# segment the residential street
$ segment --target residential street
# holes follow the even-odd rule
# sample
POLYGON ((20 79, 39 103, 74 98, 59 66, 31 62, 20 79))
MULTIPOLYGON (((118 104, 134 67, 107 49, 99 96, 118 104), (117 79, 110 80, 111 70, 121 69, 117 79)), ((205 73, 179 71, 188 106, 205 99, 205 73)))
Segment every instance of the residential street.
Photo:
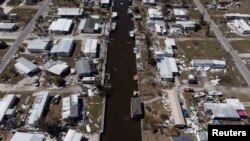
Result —
POLYGON ((234 62, 236 66, 246 81, 248 85, 249 87, 250 85, 250 73, 246 66, 244 64, 241 60, 241 59, 237 53, 237 51, 233 49, 232 45, 230 43, 227 38, 223 35, 221 31, 217 26, 213 20, 211 18, 208 12, 201 3, 200 0, 194 0, 194 2, 199 10, 200 13, 204 13, 204 17, 206 22, 210 23, 210 28, 214 33, 216 37, 221 44, 224 49, 228 52, 229 52, 232 57, 232 59, 234 62))
POLYGON ((32 30, 36 22, 36 20, 39 16, 44 14, 47 10, 51 1, 52 0, 45 0, 43 4, 38 11, 33 17, 32 19, 21 33, 16 39, 14 43, 5 54, 2 59, 1 61, 2 61, 0 65, 0 74, 3 71, 10 61, 10 60, 15 53, 18 49, 18 48, 29 34, 32 30))

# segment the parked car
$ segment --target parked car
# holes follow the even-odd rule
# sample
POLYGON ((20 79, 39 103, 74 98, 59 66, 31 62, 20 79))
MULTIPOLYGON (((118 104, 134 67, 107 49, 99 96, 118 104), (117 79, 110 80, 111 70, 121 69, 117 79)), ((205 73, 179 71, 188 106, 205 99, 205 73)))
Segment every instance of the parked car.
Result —
POLYGON ((184 88, 184 92, 195 92, 194 89, 190 88, 184 88))

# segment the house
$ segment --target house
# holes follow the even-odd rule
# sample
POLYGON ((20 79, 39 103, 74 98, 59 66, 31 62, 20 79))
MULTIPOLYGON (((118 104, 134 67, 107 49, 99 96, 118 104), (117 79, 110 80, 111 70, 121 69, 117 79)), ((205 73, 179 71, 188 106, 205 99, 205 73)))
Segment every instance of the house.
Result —
POLYGON ((211 118, 215 120, 239 120, 241 118, 246 118, 247 114, 244 105, 241 103, 240 103, 238 99, 226 99, 224 103, 205 103, 203 104, 204 110, 210 117, 211 118))
POLYGON ((226 62, 223 60, 213 60, 205 59, 201 60, 197 59, 193 59, 191 62, 192 67, 210 67, 218 69, 222 69, 226 67, 226 62))
POLYGON ((155 25, 154 23, 155 27, 155 30, 156 34, 160 35, 164 35, 168 33, 167 32, 166 25, 164 21, 160 21, 159 20, 155 21, 155 25))
POLYGON ((193 21, 176 21, 175 24, 176 26, 184 30, 195 30, 198 25, 198 23, 193 21))
POLYGON ((62 7, 64 8, 59 8, 57 9, 58 11, 57 15, 61 17, 79 17, 83 15, 83 9, 79 8, 72 8, 62 7))
POLYGON ((46 108, 48 102, 49 96, 49 92, 47 91, 42 91, 38 93, 36 93, 36 97, 33 103, 32 108, 30 111, 31 114, 29 115, 28 120, 28 124, 32 126, 36 124, 36 123, 42 116, 46 108))
POLYGON ((250 14, 246 14, 236 13, 226 13, 228 14, 224 14, 224 17, 228 20, 236 20, 234 19, 240 20, 241 19, 246 20, 250 20, 250 14))
POLYGON ((234 2, 239 2, 239 0, 214 0, 214 3, 222 5, 226 5, 230 4, 234 2))
POLYGON ((63 121, 64 119, 73 118, 78 118, 79 116, 79 112, 78 99, 78 95, 76 94, 74 94, 67 97, 64 97, 62 100, 62 117, 63 121))
POLYGON ((72 24, 73 20, 68 19, 64 19, 62 18, 60 19, 55 20, 57 21, 53 21, 48 30, 52 33, 57 34, 69 34, 72 28, 72 24))
POLYGON ((12 94, 7 94, 9 95, 5 95, 0 101, 0 108, 1 106, 0 111, 0 122, 3 122, 5 117, 6 117, 6 113, 11 110, 13 109, 15 108, 13 108, 17 99, 17 98, 16 96, 12 94))
POLYGON ((168 93, 168 96, 170 104, 172 114, 174 122, 174 126, 180 128, 184 128, 186 126, 186 122, 184 117, 180 103, 178 94, 175 91, 171 93, 168 93))
POLYGON ((174 80, 174 76, 179 74, 179 73, 176 63, 175 59, 170 57, 163 57, 163 59, 157 61, 157 68, 159 75, 161 81, 164 82, 173 82, 174 80))
POLYGON ((98 44, 97 39, 87 39, 84 46, 82 50, 84 51, 82 51, 84 55, 84 56, 89 57, 95 57, 93 58, 97 57, 97 50, 98 44))
POLYGON ((190 139, 190 137, 182 135, 180 136, 173 137, 173 140, 171 141, 192 141, 192 139, 190 139))
POLYGON ((48 37, 44 37, 42 38, 38 38, 33 40, 28 44, 27 49, 29 52, 34 53, 44 53, 48 51, 50 46, 51 46, 52 42, 52 39, 48 37))
POLYGON ((208 141, 208 137, 207 132, 203 131, 197 131, 196 135, 197 141, 208 141))
POLYGON ((8 32, 12 32, 16 30, 17 26, 16 27, 16 23, 5 23, 1 22, 0 25, 0 31, 8 32))
POLYGON ((86 140, 87 141, 89 139, 85 139, 83 136, 83 134, 79 133, 72 129, 69 129, 63 141, 85 141, 86 140))
POLYGON ((240 35, 250 35, 250 27, 248 23, 244 20, 243 19, 237 20, 238 19, 234 20, 231 22, 227 23, 227 26, 235 32, 240 35))
POLYGON ((161 11, 157 9, 153 8, 149 8, 148 10, 148 14, 147 14, 149 19, 152 20, 163 20, 163 15, 161 11))
POLYGON ((31 62, 25 58, 23 57, 21 57, 16 60, 17 63, 15 64, 15 68, 22 73, 29 75, 33 75, 39 71, 39 70, 38 66, 31 62))
POLYGON ((37 133, 28 133, 20 132, 16 132, 13 136, 10 141, 44 141, 45 137, 43 134, 37 133))
POLYGON ((188 17, 188 13, 187 9, 183 8, 174 8, 173 11, 173 13, 175 17, 177 20, 180 19, 187 19, 188 17))
POLYGON ((72 52, 74 45, 74 40, 71 38, 63 38, 58 44, 54 44, 54 45, 51 50, 50 53, 54 55, 66 57, 70 56, 72 52))
POLYGON ((142 0, 142 4, 145 5, 155 6, 156 4, 156 0, 142 0))
POLYGON ((159 45, 158 47, 156 43, 155 45, 155 49, 156 47, 154 54, 155 54, 155 58, 156 60, 160 60, 164 58, 165 57, 173 57, 174 55, 174 51, 172 50, 177 48, 176 47, 175 40, 170 38, 165 38, 167 39, 163 40, 165 42, 162 42, 162 39, 160 43, 159 41, 159 45))
POLYGON ((142 118, 143 115, 142 110, 142 105, 140 97, 132 97, 131 100, 131 118, 134 119, 142 118))
POLYGON ((109 0, 101 0, 100 5, 100 7, 105 8, 107 8, 111 6, 111 1, 109 0))
POLYGON ((78 32, 81 33, 100 33, 101 31, 100 25, 99 23, 99 19, 89 18, 85 18, 87 19, 81 19, 81 20, 78 27, 78 32))
POLYGON ((93 75, 98 73, 95 66, 92 61, 90 61, 86 59, 81 59, 77 61, 76 60, 76 64, 75 69, 77 74, 79 78, 90 76, 94 76, 93 75))
POLYGON ((49 72, 56 75, 62 75, 69 71, 69 67, 65 62, 58 60, 59 61, 50 60, 44 64, 44 69, 49 72))

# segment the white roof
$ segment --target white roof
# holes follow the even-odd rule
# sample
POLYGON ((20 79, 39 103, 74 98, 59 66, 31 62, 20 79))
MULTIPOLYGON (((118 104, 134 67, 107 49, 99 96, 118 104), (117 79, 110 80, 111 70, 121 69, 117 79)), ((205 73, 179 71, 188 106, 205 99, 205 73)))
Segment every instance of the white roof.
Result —
POLYGON ((12 29, 17 25, 15 23, 0 23, 0 29, 12 29))
POLYGON ((225 99, 226 103, 230 104, 235 108, 233 109, 240 110, 245 110, 245 108, 243 104, 238 100, 240 99, 225 99))
POLYGON ((156 33, 162 33, 163 34, 167 32, 166 27, 159 24, 155 23, 156 33))
POLYGON ((173 78, 173 73, 178 73, 178 69, 175 61, 175 58, 169 57, 163 57, 163 59, 160 59, 162 60, 157 62, 157 67, 159 71, 161 77, 169 78, 173 78))
POLYGON ((101 0, 101 4, 109 4, 110 2, 110 0, 101 0))
POLYGON ((153 19, 156 18, 163 18, 162 12, 160 10, 153 8, 149 8, 148 10, 148 14, 149 18, 153 19))
POLYGON ((142 0, 142 3, 148 3, 153 4, 157 2, 154 0, 142 0))
POLYGON ((223 60, 217 60, 203 59, 194 59, 191 61, 191 65, 195 67, 200 66, 214 66, 212 65, 226 66, 226 62, 223 60))
POLYGON ((10 141, 43 141, 44 137, 44 135, 42 134, 36 134, 28 133, 16 132, 13 137, 12 137, 10 141))
POLYGON ((73 44, 73 39, 71 38, 64 38, 58 43, 60 44, 55 44, 52 48, 50 52, 51 53, 69 53, 71 51, 73 44))
POLYGON ((231 17, 244 18, 250 18, 250 14, 246 14, 236 13, 228 13, 223 15, 225 16, 223 17, 231 17))
POLYGON ((182 111, 180 104, 180 103, 179 99, 178 94, 173 91, 174 92, 168 93, 168 94, 170 105, 174 121, 174 124, 177 125, 184 125, 186 124, 182 111))
POLYGON ((83 136, 84 135, 75 131, 76 130, 69 129, 63 141, 81 141, 81 140, 83 136))
POLYGON ((185 28, 194 28, 197 23, 193 21, 176 21, 176 25, 181 25, 185 28))
POLYGON ((62 107, 62 119, 65 119, 71 117, 78 117, 78 96, 77 94, 73 94, 73 95, 66 97, 63 98, 62 107))
POLYGON ((97 39, 87 39, 85 44, 83 53, 86 54, 96 54, 97 50, 97 39))
POLYGON ((25 58, 23 57, 21 57, 16 60, 17 62, 15 65, 16 68, 22 72, 26 74, 30 73, 31 72, 36 69, 38 69, 37 65, 34 64, 25 58))
POLYGON ((57 15, 62 16, 81 16, 83 13, 83 9, 77 8, 68 8, 64 7, 66 8, 58 8, 58 12, 57 15))
POLYGON ((41 92, 40 92, 37 94, 35 99, 33 105, 30 116, 28 118, 28 124, 33 125, 34 125, 37 120, 40 119, 41 115, 42 116, 44 109, 44 107, 47 105, 45 105, 48 99, 49 93, 48 91, 43 91, 41 92))
POLYGON ((181 8, 174 8, 173 11, 175 16, 186 16, 187 14, 187 9, 181 8))
POLYGON ((15 98, 15 95, 11 94, 7 95, 5 95, 0 101, 0 108, 1 106, 0 111, 0 121, 2 121, 4 116, 6 112, 9 108, 10 104, 12 103, 15 98))
POLYGON ((250 32, 250 27, 246 22, 245 20, 241 19, 239 20, 233 20, 233 25, 236 27, 237 31, 240 31, 238 32, 242 33, 246 31, 250 32))
POLYGON ((28 44, 27 49, 38 50, 45 50, 48 45, 51 40, 52 42, 51 38, 38 38, 33 40, 28 44))
POLYGON ((57 75, 61 75, 66 69, 68 69, 69 66, 64 62, 60 61, 56 61, 50 60, 48 62, 47 61, 45 65, 44 63, 44 68, 45 70, 57 75))
POLYGON ((68 19, 59 19, 57 20, 52 22, 52 23, 49 28, 49 30, 54 31, 61 31, 68 32, 69 31, 72 24, 72 20, 68 19))
POLYGON ((175 47, 176 45, 175 40, 171 38, 166 38, 165 41, 166 46, 175 47))

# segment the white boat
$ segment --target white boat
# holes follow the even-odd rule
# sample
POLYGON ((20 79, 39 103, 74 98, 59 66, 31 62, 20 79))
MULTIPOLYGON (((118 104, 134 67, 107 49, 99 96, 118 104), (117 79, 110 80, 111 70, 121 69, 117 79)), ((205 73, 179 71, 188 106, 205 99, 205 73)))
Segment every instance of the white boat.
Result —
POLYGON ((112 31, 116 30, 116 23, 112 22, 114 23, 111 23, 111 30, 114 30, 112 31))
POLYGON ((129 34, 131 38, 134 38, 135 36, 135 32, 134 31, 130 31, 129 34))

